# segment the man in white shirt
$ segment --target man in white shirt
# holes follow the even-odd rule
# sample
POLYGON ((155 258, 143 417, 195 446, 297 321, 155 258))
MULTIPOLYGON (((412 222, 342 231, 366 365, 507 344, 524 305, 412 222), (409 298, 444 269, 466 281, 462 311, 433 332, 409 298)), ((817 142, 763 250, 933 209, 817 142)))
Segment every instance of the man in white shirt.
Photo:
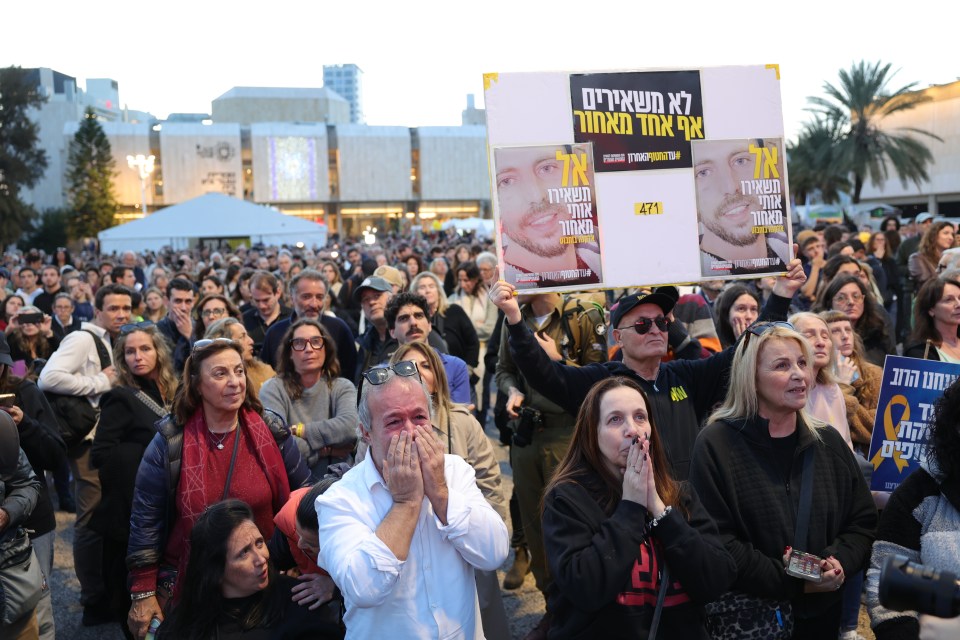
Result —
MULTIPOLYGON (((129 322, 132 307, 130 290, 118 284, 110 284, 99 288, 95 298, 95 319, 91 322, 83 322, 81 329, 66 336, 44 366, 38 381, 41 390, 65 395, 85 396, 94 406, 98 406, 101 395, 110 389, 116 381, 116 372, 112 365, 102 369, 95 340, 99 339, 111 354, 111 340, 119 334, 122 326, 129 322)), ((77 509, 73 548, 76 574, 81 586, 81 602, 84 606, 83 626, 93 626, 111 621, 102 578, 102 536, 89 528, 89 522, 100 501, 101 491, 98 471, 90 465, 90 446, 96 431, 95 426, 81 445, 70 451, 70 464, 73 477, 77 509)))
POLYGON ((369 446, 369 455, 316 501, 319 523, 319 565, 328 571, 343 593, 346 611, 347 638, 369 638, 388 630, 392 636, 406 638, 483 638, 473 569, 494 570, 505 561, 509 548, 506 525, 478 490, 473 469, 459 456, 443 455, 443 445, 432 433, 428 394, 411 362, 390 366, 380 366, 366 372, 359 410, 360 433, 369 446))

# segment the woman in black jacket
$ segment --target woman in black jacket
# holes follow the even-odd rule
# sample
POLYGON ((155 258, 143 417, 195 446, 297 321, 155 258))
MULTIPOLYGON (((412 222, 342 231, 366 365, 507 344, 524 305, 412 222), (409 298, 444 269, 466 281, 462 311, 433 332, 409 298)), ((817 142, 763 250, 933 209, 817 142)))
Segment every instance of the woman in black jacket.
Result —
POLYGON ((692 486, 674 481, 643 391, 637 383, 624 377, 611 377, 594 384, 580 410, 570 447, 545 490, 543 506, 543 537, 548 564, 554 580, 548 598, 551 638, 646 638, 652 636, 660 590, 665 590, 659 624, 661 638, 709 638, 703 623, 702 605, 724 593, 735 575, 735 563, 718 538, 716 526, 701 505, 692 486))
MULTIPOLYGON (((785 616, 789 601, 793 612, 793 638, 837 638, 840 625, 841 591, 846 576, 862 571, 867 562, 877 520, 876 507, 852 452, 837 430, 806 415, 805 407, 812 374, 813 356, 811 347, 789 324, 780 322, 754 325, 745 332, 734 357, 726 399, 701 432, 694 448, 690 479, 719 530, 721 540, 736 561, 737 573, 732 589, 739 595, 777 605, 785 616), (791 547, 820 557, 821 581, 807 581, 785 573, 787 554, 791 547), (812 478, 806 536, 797 526, 804 477, 812 478), (804 467, 807 459, 813 476, 807 476, 804 467)), ((741 612, 736 624, 749 615, 741 612)))
POLYGON ((135 480, 143 453, 157 431, 154 424, 167 413, 177 386, 172 367, 172 358, 167 343, 151 321, 122 326, 120 335, 114 342, 114 361, 119 382, 100 399, 101 414, 91 450, 91 462, 98 469, 102 490, 101 500, 91 520, 91 528, 101 533, 107 542, 103 552, 103 573, 108 602, 109 616, 114 617, 127 637, 131 637, 125 623, 130 601, 126 586, 127 574, 125 562, 135 480))

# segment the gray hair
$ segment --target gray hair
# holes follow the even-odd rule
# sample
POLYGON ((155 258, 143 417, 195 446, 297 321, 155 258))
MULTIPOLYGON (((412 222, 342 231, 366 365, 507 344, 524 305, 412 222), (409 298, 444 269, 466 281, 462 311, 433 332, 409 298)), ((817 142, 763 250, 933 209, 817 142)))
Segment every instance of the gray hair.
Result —
POLYGON ((237 318, 227 317, 216 321, 208 327, 204 335, 204 339, 208 339, 225 338, 232 339, 232 333, 229 327, 234 324, 243 324, 237 318))
POLYGON ((358 409, 358 434, 362 439, 364 428, 369 432, 372 428, 372 415, 369 402, 371 394, 381 394, 390 384, 395 384, 397 380, 409 380, 418 382, 425 396, 430 418, 432 423, 435 417, 433 403, 429 392, 423 380, 419 376, 415 378, 411 377, 398 376, 392 369, 388 369, 387 378, 383 384, 377 385, 370 384, 369 381, 363 380, 358 409))
POLYGON ((482 263, 485 263, 495 268, 499 265, 496 257, 493 253, 485 251, 477 255, 475 262, 478 266, 482 263))

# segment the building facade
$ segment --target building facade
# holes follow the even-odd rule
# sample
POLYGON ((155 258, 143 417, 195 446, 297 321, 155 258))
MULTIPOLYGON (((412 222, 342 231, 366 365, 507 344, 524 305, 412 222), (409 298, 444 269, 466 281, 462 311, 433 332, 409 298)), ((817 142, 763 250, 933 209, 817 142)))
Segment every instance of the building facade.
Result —
MULTIPOLYGON (((164 122, 143 118, 141 122, 123 122, 125 111, 101 114, 101 122, 116 162, 115 191, 120 207, 116 221, 125 222, 142 217, 144 205, 150 212, 209 193, 219 193, 273 207, 284 213, 327 224, 330 233, 361 234, 368 228, 403 231, 416 224, 428 228, 454 218, 491 217, 485 126, 476 124, 453 127, 394 127, 350 124, 350 104, 335 92, 324 89, 235 87, 213 101, 211 114, 174 114, 164 122), (141 185, 139 171, 128 166, 128 156, 154 156, 154 168, 141 185)), ((70 141, 76 136, 85 103, 67 98, 76 95, 75 79, 51 72, 43 80, 65 97, 44 106, 41 138, 51 163, 43 183, 33 190, 34 204, 40 210, 66 206, 62 185, 70 141)), ((95 101, 99 108, 117 105, 116 83, 98 84, 95 101)), ((470 106, 474 118, 483 112, 470 106)))

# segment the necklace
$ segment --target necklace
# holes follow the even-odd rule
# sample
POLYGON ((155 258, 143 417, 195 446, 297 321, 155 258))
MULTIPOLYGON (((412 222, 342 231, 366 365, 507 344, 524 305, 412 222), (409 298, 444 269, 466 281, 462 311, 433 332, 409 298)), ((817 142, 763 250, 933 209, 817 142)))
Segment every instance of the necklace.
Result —
POLYGON ((222 433, 220 438, 216 439, 214 432, 208 430, 208 433, 212 442, 217 450, 224 450, 224 442, 227 437, 236 430, 239 425, 239 418, 230 430, 222 433))

